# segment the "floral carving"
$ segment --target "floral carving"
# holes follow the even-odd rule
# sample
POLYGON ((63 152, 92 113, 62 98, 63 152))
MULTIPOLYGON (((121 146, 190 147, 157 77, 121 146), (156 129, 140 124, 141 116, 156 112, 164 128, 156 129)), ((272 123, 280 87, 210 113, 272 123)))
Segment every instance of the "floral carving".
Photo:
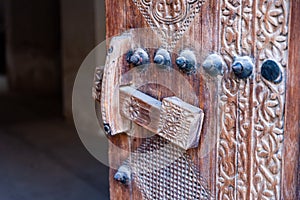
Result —
POLYGON ((271 1, 264 1, 258 4, 257 18, 258 22, 257 43, 257 48, 259 52, 259 58, 261 61, 267 58, 275 59, 284 66, 286 66, 288 57, 287 56, 287 46, 288 24, 288 12, 289 2, 285 0, 273 0, 271 1))
MULTIPOLYGON (((218 199, 234 199, 236 192, 235 188, 237 187, 236 183, 237 167, 236 165, 237 161, 236 152, 237 154, 237 130, 236 121, 238 118, 237 114, 238 102, 238 83, 229 67, 224 75, 221 83, 222 91, 220 102, 221 103, 220 110, 220 133, 217 147, 218 151, 216 167, 217 173, 217 188, 216 195, 218 199)), ((221 53, 227 65, 230 66, 234 56, 238 55, 240 51, 240 47, 239 43, 241 38, 239 32, 240 34, 241 15, 237 14, 241 12, 241 1, 236 0, 234 1, 221 1, 221 53)))
MULTIPOLYGON (((271 83, 265 80, 258 74, 255 84, 254 91, 254 134, 253 139, 255 140, 254 144, 254 154, 252 192, 252 198, 257 199, 281 199, 280 194, 282 167, 282 156, 284 133, 284 112, 285 90, 286 85, 284 80, 278 84, 271 83)), ((281 64, 280 69, 285 77, 288 54, 288 13, 289 1, 285 0, 275 0, 271 1, 265 1, 258 3, 257 8, 257 52, 258 58, 256 71, 260 71, 260 66, 265 59, 272 59, 281 64)))
POLYGON ((220 111, 221 117, 221 128, 217 146, 218 150, 217 169, 217 198, 222 199, 280 199, 280 189, 282 169, 282 152, 284 136, 284 120, 285 82, 284 77, 281 83, 272 83, 261 78, 260 71, 260 67, 265 59, 272 59, 280 63, 280 69, 285 77, 286 69, 288 58, 288 14, 289 2, 284 0, 258 1, 246 0, 241 1, 221 1, 221 53, 229 67, 235 55, 248 55, 256 58, 256 67, 253 72, 254 76, 247 80, 237 80, 231 75, 230 68, 223 78, 222 83, 221 107, 220 111))
MULTIPOLYGON (((249 77, 248 79, 239 81, 238 104, 238 118, 237 149, 237 158, 238 162, 237 177, 237 194, 236 198, 244 200, 249 199, 250 192, 246 189, 250 187, 249 180, 251 176, 251 170, 250 161, 249 157, 251 157, 251 148, 248 146, 251 145, 252 137, 252 109, 251 104, 252 100, 251 95, 252 89, 251 84, 253 81, 253 77, 249 77)), ((254 17, 253 11, 255 6, 253 0, 243 0, 241 7, 241 28, 240 32, 241 36, 241 44, 240 55, 247 55, 251 57, 254 55, 255 47, 254 39, 255 29, 253 29, 254 17)))
POLYGON ((254 45, 254 37, 253 39, 254 33, 253 24, 255 15, 253 14, 254 6, 253 0, 245 0, 243 1, 242 10, 242 30, 241 34, 242 39, 241 43, 242 49, 242 53, 245 55, 253 55, 255 46, 254 45))
POLYGON ((129 119, 134 120, 136 120, 140 114, 140 107, 139 103, 135 98, 131 97, 131 98, 127 100, 124 104, 124 112, 122 113, 125 113, 129 119))

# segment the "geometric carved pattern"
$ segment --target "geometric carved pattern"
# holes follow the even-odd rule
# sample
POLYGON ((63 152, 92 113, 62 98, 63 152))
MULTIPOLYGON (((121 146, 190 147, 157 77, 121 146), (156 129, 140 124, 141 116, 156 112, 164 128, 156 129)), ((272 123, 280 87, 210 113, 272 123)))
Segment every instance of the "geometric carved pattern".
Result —
POLYGON ((207 183, 200 175, 188 154, 182 149, 163 138, 158 135, 145 139, 145 140, 135 151, 130 154, 130 158, 124 161, 123 166, 130 169, 131 174, 142 193, 145 199, 151 199, 155 200, 162 199, 208 199, 206 200, 213 199, 207 187, 207 183))
POLYGON ((93 82, 94 84, 92 88, 92 95, 95 100, 100 101, 101 97, 102 78, 103 76, 103 67, 96 67, 95 69, 94 78, 94 82, 93 82))
POLYGON ((184 102, 180 99, 176 97, 171 97, 163 98, 162 102, 161 102, 154 98, 141 92, 130 86, 125 86, 120 88, 119 102, 121 109, 121 115, 148 130, 159 135, 176 145, 186 150, 192 148, 194 148, 198 146, 204 115, 201 109, 184 102))
POLYGON ((221 53, 228 66, 232 64, 233 57, 237 55, 248 55, 256 59, 256 66, 253 72, 254 76, 246 80, 236 80, 229 67, 222 81, 222 89, 220 113, 220 131, 217 144, 218 151, 216 167, 217 171, 216 177, 217 185, 216 195, 218 199, 281 199, 280 194, 283 159, 282 155, 284 135, 284 108, 286 83, 285 82, 286 69, 288 61, 288 48, 289 0, 256 1, 252 0, 242 1, 244 0, 228 1, 222 0, 221 5, 221 53), (271 83, 261 77, 260 73, 262 63, 267 59, 272 59, 279 63, 283 76, 282 83, 271 83))
POLYGON ((186 31, 193 20, 195 16, 200 10, 201 5, 206 1, 204 0, 133 0, 133 1, 140 11, 152 29, 156 31, 158 35, 162 38, 163 47, 166 49, 171 51, 174 47, 179 39, 183 36, 184 32, 186 31))
POLYGON ((186 149, 190 148, 197 147, 199 139, 200 134, 196 134, 197 138, 195 138, 195 134, 190 134, 191 127, 197 127, 197 129, 193 128, 193 131, 197 131, 200 132, 202 127, 202 123, 204 115, 202 110, 193 106, 187 104, 182 101, 176 97, 172 97, 166 98, 162 101, 162 109, 160 115, 160 121, 158 134, 163 137, 177 145, 186 149), (186 104, 184 107, 183 104, 186 104))

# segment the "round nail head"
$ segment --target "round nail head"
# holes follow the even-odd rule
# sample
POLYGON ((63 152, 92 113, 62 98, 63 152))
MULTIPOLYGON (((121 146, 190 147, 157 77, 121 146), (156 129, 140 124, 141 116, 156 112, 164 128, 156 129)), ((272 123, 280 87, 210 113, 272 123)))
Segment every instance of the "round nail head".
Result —
POLYGON ((250 77, 252 73, 254 65, 252 59, 248 56, 239 56, 234 58, 234 61, 231 67, 232 67, 232 70, 236 76, 240 79, 244 79, 250 77))
POLYGON ((154 61, 156 64, 160 64, 160 65, 164 64, 164 57, 161 55, 156 55, 154 59, 154 61))
POLYGON ((109 125, 110 124, 104 124, 104 130, 107 134, 111 134, 111 129, 109 125))
POLYGON ((273 60, 266 60, 262 65, 261 70, 261 74, 263 78, 271 82, 272 82, 276 83, 281 82, 282 78, 282 73, 278 64, 273 60))
POLYGON ((132 57, 131 55, 130 61, 132 64, 137 65, 138 64, 140 60, 139 56, 135 55, 133 55, 132 57))

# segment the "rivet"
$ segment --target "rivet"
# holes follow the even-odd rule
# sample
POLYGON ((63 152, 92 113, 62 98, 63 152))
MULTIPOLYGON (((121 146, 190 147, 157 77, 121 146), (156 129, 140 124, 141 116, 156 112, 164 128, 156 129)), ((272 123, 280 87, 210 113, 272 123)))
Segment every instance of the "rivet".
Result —
POLYGON ((279 66, 276 61, 269 59, 265 61, 264 61, 261 68, 261 74, 263 78, 271 82, 276 83, 280 83, 282 81, 283 77, 282 78, 282 73, 279 66))
POLYGON ((208 56, 202 65, 204 69, 209 75, 214 76, 223 75, 223 69, 225 65, 224 61, 223 61, 222 57, 216 54, 212 54, 208 56))
POLYGON ((131 181, 131 171, 129 166, 127 165, 121 165, 118 170, 116 174, 114 175, 114 179, 120 182, 125 185, 128 185, 131 181))
POLYGON ((111 133, 111 129, 109 124, 105 124, 103 125, 104 127, 104 131, 108 134, 110 135, 111 133))
POLYGON ((176 59, 176 63, 180 70, 188 74, 189 75, 196 72, 196 57, 194 53, 190 50, 183 50, 180 54, 178 58, 176 59))
POLYGON ((129 51, 127 54, 127 62, 130 62, 128 63, 135 65, 133 66, 138 66, 143 65, 149 63, 150 60, 149 57, 148 53, 143 49, 142 48, 138 48, 133 52, 134 51, 129 51))
POLYGON ((110 49, 109 47, 108 52, 109 54, 112 53, 114 48, 112 47, 114 46, 110 46, 110 49))
POLYGON ((154 63, 155 63, 162 67, 166 68, 170 67, 171 63, 171 57, 168 51, 164 49, 159 49, 156 53, 154 59, 154 63))
POLYGON ((252 74, 253 68, 254 66, 252 61, 250 57, 246 56, 239 56, 234 58, 234 61, 232 65, 232 69, 235 74, 238 78, 243 79, 247 78, 252 74))

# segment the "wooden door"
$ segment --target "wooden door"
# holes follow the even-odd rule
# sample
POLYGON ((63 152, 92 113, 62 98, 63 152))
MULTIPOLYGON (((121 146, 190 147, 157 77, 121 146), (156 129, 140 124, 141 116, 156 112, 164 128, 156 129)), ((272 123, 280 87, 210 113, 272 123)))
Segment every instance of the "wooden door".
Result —
MULTIPOLYGON (((296 0, 151 0, 107 0, 106 4, 107 20, 107 38, 115 37, 130 29, 137 28, 150 28, 151 36, 137 37, 136 40, 144 40, 150 44, 157 38, 164 38, 164 47, 172 52, 171 68, 185 78, 191 86, 198 99, 197 103, 189 102, 204 111, 204 119, 198 147, 183 151, 183 160, 178 161, 175 167, 164 173, 156 171, 148 175, 132 172, 133 179, 126 185, 114 179, 117 169, 110 169, 110 199, 185 199, 193 197, 207 199, 299 199, 298 162, 299 158, 300 84, 300 68, 299 53, 300 29, 299 16, 300 2, 296 0), (185 49, 191 49, 197 57, 198 68, 195 73, 186 73, 175 65, 177 56, 185 49), (224 73, 216 78, 206 75, 202 65, 210 54, 219 55, 224 62, 224 73), (252 74, 243 78, 237 76, 232 67, 236 57, 248 56, 253 64, 252 74), (269 60, 275 65, 269 65, 262 71, 264 64, 269 60), (269 75, 278 70, 278 75, 269 75), (165 35, 161 34, 160 30, 165 30, 165 35)), ((108 137, 113 142, 109 152, 110 161, 120 166, 133 160, 141 145, 147 140, 143 147, 162 144, 163 139, 156 135, 154 139, 139 138, 135 136, 147 132, 143 127, 137 126, 130 135, 125 133, 108 137), (120 152, 115 150, 114 144, 128 151, 120 152)), ((159 100, 174 94, 164 87, 148 84, 138 89, 159 100)), ((132 68, 123 56, 119 62, 122 73, 132 68)), ((157 49, 147 48, 151 63, 157 49)), ((186 90, 185 86, 169 81, 170 84, 175 84, 178 91, 186 90)), ((156 163, 169 155, 157 157, 156 163)), ((159 76, 159 72, 154 70, 151 76, 159 76)), ((172 147, 169 154, 178 151, 172 147)), ((115 47, 125 44, 114 42, 115 47)), ((184 92, 179 92, 184 99, 184 92)))

